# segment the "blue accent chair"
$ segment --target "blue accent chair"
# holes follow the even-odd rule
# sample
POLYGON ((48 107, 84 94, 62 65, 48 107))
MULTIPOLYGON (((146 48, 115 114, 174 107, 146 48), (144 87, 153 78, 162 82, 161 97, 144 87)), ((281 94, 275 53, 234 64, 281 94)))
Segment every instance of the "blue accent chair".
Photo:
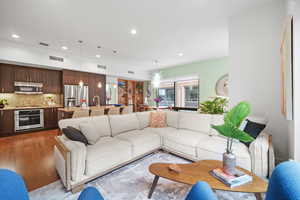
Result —
POLYGON ((266 196, 266 200, 300 200, 300 163, 294 161, 290 161, 288 162, 284 162, 278 165, 273 172, 269 182, 268 190, 266 196))
MULTIPOLYGON (((0 169, 0 200, 29 200, 28 192, 25 184, 22 177, 16 173, 12 171, 5 169, 0 169)), ((96 188, 90 187, 88 187, 83 190, 78 199, 79 200, 104 200, 103 198, 96 188)))
POLYGON ((217 198, 216 196, 209 185, 205 182, 199 181, 201 182, 198 182, 194 185, 193 186, 186 198, 185 200, 217 200, 217 198))
MULTIPOLYGON (((271 178, 270 178, 265 200, 300 200, 300 163, 292 161, 284 162, 278 165, 273 172, 271 178)), ((186 198, 186 200, 217 200, 217 198, 208 184, 203 182, 197 182, 192 188, 190 192, 186 198)))

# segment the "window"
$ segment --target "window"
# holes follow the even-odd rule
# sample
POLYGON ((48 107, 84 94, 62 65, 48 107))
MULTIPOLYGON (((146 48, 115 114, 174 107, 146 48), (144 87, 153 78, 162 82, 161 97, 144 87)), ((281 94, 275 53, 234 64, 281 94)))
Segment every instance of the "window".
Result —
POLYGON ((174 82, 162 82, 164 83, 160 83, 160 88, 158 88, 158 96, 162 97, 163 99, 163 101, 159 103, 159 106, 165 107, 166 106, 172 106, 173 108, 175 101, 175 97, 174 82))
POLYGON ((181 107, 196 108, 198 107, 199 99, 199 89, 198 80, 187 80, 185 81, 179 81, 175 82, 176 103, 176 107, 181 107))
POLYGON ((162 107, 169 106, 175 107, 174 106, 178 107, 197 108, 198 108, 199 100, 199 84, 198 80, 194 79, 196 80, 189 80, 172 82, 170 81, 166 82, 162 82, 160 83, 160 87, 158 89, 158 93, 157 95, 163 98, 163 101, 158 105, 162 107))

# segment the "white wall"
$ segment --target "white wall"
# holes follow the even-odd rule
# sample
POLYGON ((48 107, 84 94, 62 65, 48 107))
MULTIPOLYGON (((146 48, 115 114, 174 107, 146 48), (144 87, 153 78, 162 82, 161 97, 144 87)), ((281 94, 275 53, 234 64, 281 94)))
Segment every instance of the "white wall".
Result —
POLYGON ((16 42, 5 40, 0 40, 0 61, 4 62, 29 65, 30 66, 44 67, 48 67, 62 69, 66 69, 91 72, 110 75, 114 76, 123 77, 130 79, 145 80, 150 80, 150 74, 146 71, 138 70, 140 71, 134 70, 136 74, 128 74, 128 70, 131 68, 123 65, 111 64, 107 65, 107 70, 104 70, 97 68, 97 64, 102 64, 106 65, 106 63, 103 63, 97 60, 97 58, 92 59, 90 58, 82 58, 70 53, 59 51, 54 51, 49 48, 45 48, 40 46, 34 46, 16 42), (49 60, 50 55, 58 56, 64 58, 64 63, 49 60))
POLYGON ((252 115, 266 117, 268 121, 266 132, 272 134, 277 159, 282 160, 288 158, 289 151, 288 147, 289 141, 288 122, 281 113, 280 108, 280 81, 280 44, 284 22, 286 15, 286 10, 284 1, 273 1, 272 3, 244 12, 230 18, 229 26, 230 40, 229 46, 230 62, 230 75, 229 94, 232 105, 240 101, 248 101, 252 107, 252 115))

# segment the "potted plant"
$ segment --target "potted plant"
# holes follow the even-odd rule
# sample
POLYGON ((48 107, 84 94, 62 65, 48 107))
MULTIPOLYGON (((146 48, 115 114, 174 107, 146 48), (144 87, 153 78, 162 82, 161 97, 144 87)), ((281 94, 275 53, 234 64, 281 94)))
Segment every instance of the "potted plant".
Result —
POLYGON ((231 109, 224 117, 224 124, 222 125, 211 125, 213 129, 214 129, 224 136, 227 137, 227 142, 226 151, 223 155, 223 169, 225 173, 229 174, 233 174, 235 173, 236 161, 236 156, 234 155, 232 150, 233 140, 236 139, 243 142, 250 142, 254 140, 254 138, 249 135, 245 132, 239 129, 239 128, 241 124, 249 114, 250 112, 250 105, 246 102, 240 102, 240 103, 231 109))
POLYGON ((159 104, 162 100, 163 102, 163 98, 159 96, 155 98, 154 99, 155 103, 156 101, 156 106, 158 110, 159 104))
POLYGON ((216 97, 211 100, 205 101, 201 103, 200 104, 199 108, 199 112, 205 114, 223 114, 227 111, 226 110, 228 104, 228 100, 225 98, 220 97, 216 97))
POLYGON ((0 109, 4 108, 6 104, 7 106, 8 104, 8 103, 7 99, 1 98, 0 99, 0 109))

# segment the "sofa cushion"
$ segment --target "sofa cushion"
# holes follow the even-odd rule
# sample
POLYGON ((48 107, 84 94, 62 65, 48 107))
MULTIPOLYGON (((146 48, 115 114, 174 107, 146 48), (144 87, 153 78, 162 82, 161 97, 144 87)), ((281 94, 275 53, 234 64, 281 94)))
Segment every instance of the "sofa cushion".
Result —
POLYGON ((172 127, 156 128, 155 128, 148 127, 143 130, 147 130, 157 134, 161 136, 166 135, 168 133, 172 133, 176 131, 177 131, 177 129, 172 127))
POLYGON ((208 140, 210 136, 206 134, 201 134, 201 133, 188 130, 176 130, 178 131, 170 132, 166 132, 163 137, 163 147, 172 151, 173 151, 186 154, 193 157, 196 157, 196 148, 199 141, 204 141, 208 140))
POLYGON ((136 114, 139 121, 139 128, 142 129, 143 129, 149 126, 150 124, 150 115, 151 111, 147 111, 145 112, 137 112, 136 114))
POLYGON ((121 133, 128 131, 139 129, 139 121, 135 113, 130 113, 132 114, 116 115, 110 115, 109 118, 112 132, 112 136, 115 136, 121 133))
POLYGON ((136 156, 142 155, 153 150, 160 148, 161 144, 161 139, 159 135, 152 132, 148 130, 133 130, 135 131, 131 131, 124 133, 122 133, 116 136, 115 138, 129 142, 132 146, 132 153, 133 157, 138 157, 136 156))
POLYGON ((111 136, 110 126, 109 124, 108 117, 106 116, 97 116, 95 117, 90 117, 89 120, 80 123, 79 126, 79 127, 81 131, 85 136, 90 144, 94 144, 102 137, 106 137, 111 136))
POLYGON ((167 124, 169 127, 178 128, 179 118, 179 112, 173 111, 166 111, 167 119, 167 124))
POLYGON ((87 176, 92 176, 96 174, 104 172, 121 164, 128 161, 132 158, 131 153, 132 155, 132 149, 131 144, 125 141, 110 137, 104 137, 99 139, 99 140, 96 144, 87 146, 86 170, 85 172, 87 176))
MULTIPOLYGON (((224 115, 211 115, 211 125, 220 125, 224 124, 224 115)), ((210 135, 220 136, 220 134, 214 129, 210 126, 210 135)))
MULTIPOLYGON (((216 160, 222 160, 222 156, 226 149, 227 139, 222 137, 216 136, 212 136, 205 140, 200 140, 198 144, 197 145, 197 156, 199 160, 213 159, 216 160)), ((236 140, 233 144, 233 152, 236 156, 237 158, 237 165, 238 165, 246 169, 251 170, 251 163, 250 154, 248 149, 246 145, 237 141, 236 140)))
POLYGON ((188 112, 179 112, 179 128, 181 129, 185 129, 194 131, 198 131, 202 133, 209 134, 210 128, 211 119, 211 115, 207 114, 203 114, 188 112))

